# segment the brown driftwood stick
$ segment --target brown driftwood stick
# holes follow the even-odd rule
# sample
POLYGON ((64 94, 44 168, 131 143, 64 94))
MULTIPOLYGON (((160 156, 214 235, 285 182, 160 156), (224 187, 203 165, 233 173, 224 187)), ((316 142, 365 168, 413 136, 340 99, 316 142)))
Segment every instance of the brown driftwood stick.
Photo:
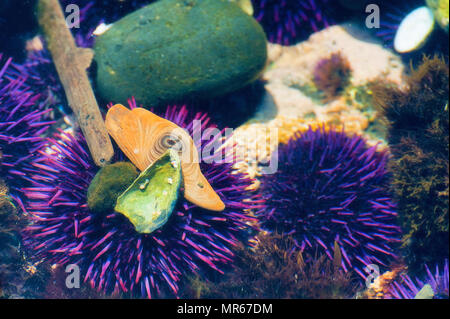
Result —
POLYGON ((75 41, 70 31, 67 26, 63 11, 58 0, 39 0, 38 7, 38 16, 39 24, 43 31, 61 82, 64 88, 67 98, 69 104, 76 116, 81 129, 86 139, 90 151, 95 163, 100 166, 107 164, 111 159, 113 155, 113 147, 87 75, 86 70, 90 65, 93 57, 93 51, 89 49, 80 48, 76 46, 75 41))

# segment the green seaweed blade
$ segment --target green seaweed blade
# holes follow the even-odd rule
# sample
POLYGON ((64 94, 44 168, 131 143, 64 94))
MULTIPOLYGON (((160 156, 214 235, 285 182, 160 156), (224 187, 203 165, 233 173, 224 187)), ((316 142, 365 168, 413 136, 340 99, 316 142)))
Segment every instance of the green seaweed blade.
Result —
POLYGON ((181 184, 181 163, 178 154, 170 148, 162 157, 143 171, 127 190, 118 197, 115 210, 127 217, 134 226, 137 232, 141 233, 148 234, 162 227, 168 220, 175 206, 181 184))

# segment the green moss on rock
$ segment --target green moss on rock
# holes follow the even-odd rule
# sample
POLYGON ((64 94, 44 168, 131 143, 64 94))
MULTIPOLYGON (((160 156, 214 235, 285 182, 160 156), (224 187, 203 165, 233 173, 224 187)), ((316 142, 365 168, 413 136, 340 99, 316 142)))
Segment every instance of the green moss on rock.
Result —
POLYGON ((132 184, 139 174, 135 166, 128 162, 118 162, 101 168, 92 181, 88 189, 87 198, 88 206, 93 212, 100 213, 113 209, 116 203, 117 198, 132 184))

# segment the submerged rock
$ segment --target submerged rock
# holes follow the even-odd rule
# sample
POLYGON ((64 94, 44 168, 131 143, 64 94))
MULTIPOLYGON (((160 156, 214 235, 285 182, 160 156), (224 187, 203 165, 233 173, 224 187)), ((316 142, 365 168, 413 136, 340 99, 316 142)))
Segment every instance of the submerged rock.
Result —
POLYGON ((117 22, 107 31, 97 39, 95 47, 95 59, 98 65, 97 84, 99 92, 105 100, 123 103, 132 96, 145 105, 156 106, 197 97, 214 97, 239 89, 257 78, 265 65, 267 56, 266 38, 263 30, 254 18, 245 13, 239 6, 226 0, 163 0, 145 7, 125 17, 117 22))

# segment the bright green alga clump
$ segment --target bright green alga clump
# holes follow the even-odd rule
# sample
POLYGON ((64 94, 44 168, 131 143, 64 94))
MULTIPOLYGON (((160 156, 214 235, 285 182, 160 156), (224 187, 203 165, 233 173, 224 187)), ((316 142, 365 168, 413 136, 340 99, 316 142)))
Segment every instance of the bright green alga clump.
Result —
POLYGON ((241 88, 255 80, 264 68, 267 58, 267 41, 264 31, 255 19, 247 14, 237 5, 227 0, 162 0, 149 5, 121 19, 102 35, 98 37, 95 46, 95 59, 98 66, 96 82, 99 92, 106 100, 124 104, 132 95, 142 104, 155 107, 183 101, 192 98, 212 98, 241 88))
POLYGON ((135 166, 128 162, 118 162, 101 168, 92 181, 88 189, 87 198, 88 206, 93 212, 100 213, 110 211, 114 208, 117 199, 133 182, 138 176, 138 172, 135 166))
POLYGON ((376 140, 383 141, 383 143, 386 143, 387 137, 387 126, 384 119, 379 113, 374 103, 373 99, 373 95, 372 88, 377 83, 370 81, 362 85, 351 86, 347 89, 344 96, 345 96, 347 104, 354 107, 358 110, 367 118, 368 122, 368 126, 365 133, 372 138, 376 140))

